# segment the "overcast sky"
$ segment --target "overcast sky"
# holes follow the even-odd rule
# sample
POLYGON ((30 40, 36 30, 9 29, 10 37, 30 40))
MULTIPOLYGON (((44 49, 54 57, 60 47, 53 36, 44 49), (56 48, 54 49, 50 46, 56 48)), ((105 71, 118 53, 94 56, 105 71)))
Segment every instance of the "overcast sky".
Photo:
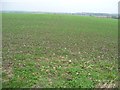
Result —
POLYGON ((2 10, 6 10, 19 11, 35 11, 50 12, 88 12, 103 13, 118 13, 118 1, 120 0, 4 0, 0 1, 2 2, 2 10))

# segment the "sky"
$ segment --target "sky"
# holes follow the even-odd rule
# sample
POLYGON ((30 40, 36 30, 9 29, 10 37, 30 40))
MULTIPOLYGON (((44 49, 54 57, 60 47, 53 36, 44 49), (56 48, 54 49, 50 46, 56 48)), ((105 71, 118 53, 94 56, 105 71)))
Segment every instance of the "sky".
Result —
POLYGON ((82 12, 86 12, 103 13, 118 13, 118 4, 119 0, 1 0, 2 8, 3 11, 33 11, 50 12, 62 12, 71 13, 82 12))

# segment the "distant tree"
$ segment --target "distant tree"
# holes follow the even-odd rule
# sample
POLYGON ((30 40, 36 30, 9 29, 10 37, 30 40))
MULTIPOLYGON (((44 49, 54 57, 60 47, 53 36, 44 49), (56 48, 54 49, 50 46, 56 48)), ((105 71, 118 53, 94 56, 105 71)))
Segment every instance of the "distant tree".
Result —
POLYGON ((112 16, 112 18, 117 19, 120 17, 114 16, 112 16))

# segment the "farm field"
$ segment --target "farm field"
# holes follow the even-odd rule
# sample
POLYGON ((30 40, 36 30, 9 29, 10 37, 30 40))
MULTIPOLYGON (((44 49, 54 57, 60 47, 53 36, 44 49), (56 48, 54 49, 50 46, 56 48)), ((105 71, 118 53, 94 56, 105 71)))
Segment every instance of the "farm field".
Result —
POLYGON ((118 21, 114 19, 79 16, 75 15, 70 15, 48 14, 13 14, 7 13, 9 14, 3 14, 2 19, 2 48, 3 64, 2 62, 3 70, 2 75, 3 81, 2 83, 4 88, 58 88, 62 87, 63 88, 107 88, 117 87, 118 73, 118 60, 117 62, 118 54, 118 24, 117 26, 118 21))

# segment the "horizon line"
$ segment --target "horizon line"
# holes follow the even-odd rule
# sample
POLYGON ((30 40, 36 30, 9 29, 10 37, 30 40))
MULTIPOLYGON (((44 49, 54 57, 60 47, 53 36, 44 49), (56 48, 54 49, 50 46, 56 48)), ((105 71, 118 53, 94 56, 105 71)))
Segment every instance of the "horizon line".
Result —
POLYGON ((41 13, 39 12, 44 13, 91 13, 98 14, 96 13, 101 14, 119 14, 117 13, 113 13, 101 12, 56 12, 44 11, 31 11, 27 10, 29 11, 25 10, 27 11, 21 10, 1 10, 0 12, 36 12, 41 13))

